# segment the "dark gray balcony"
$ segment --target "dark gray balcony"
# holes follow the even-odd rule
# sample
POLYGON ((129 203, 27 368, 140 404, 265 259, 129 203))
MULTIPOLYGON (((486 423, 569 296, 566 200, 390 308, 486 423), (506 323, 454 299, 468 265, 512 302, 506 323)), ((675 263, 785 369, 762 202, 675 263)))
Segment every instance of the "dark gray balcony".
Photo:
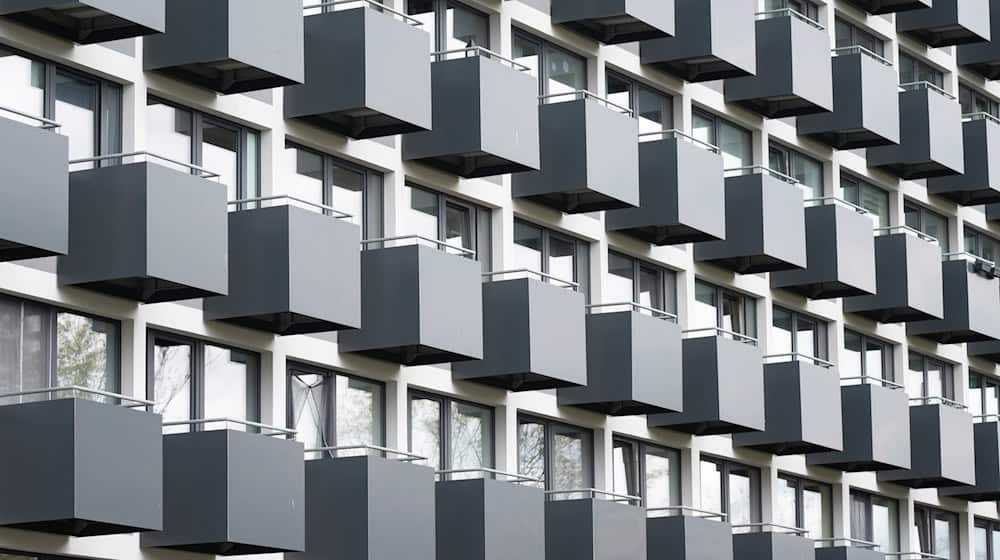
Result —
POLYGON ((725 239, 694 244, 694 257, 696 261, 707 262, 741 274, 749 274, 806 268, 807 262, 805 216, 803 194, 794 179, 763 168, 756 167, 738 171, 752 173, 726 177, 725 182, 725 210, 726 214, 725 239))
POLYGON ((70 387, 3 395, 2 403, 21 403, 0 405, 0 442, 11 459, 4 462, 0 484, 4 499, 0 507, 0 526, 78 537, 161 530, 163 525, 163 456, 160 415, 133 408, 151 403, 104 392, 70 387))
POLYGON ((973 342, 967 344, 967 351, 969 356, 978 357, 1000 363, 1000 341, 989 341, 985 342, 973 342))
POLYGON ((69 222, 70 226, 69 253, 58 258, 59 282, 145 303, 154 303, 220 295, 228 293, 226 186, 206 178, 215 176, 204 170, 185 165, 184 172, 157 162, 151 154, 142 153, 95 158, 114 165, 70 173, 69 222), (145 156, 146 162, 116 164, 126 159, 145 156), (187 167, 192 167, 199 175, 187 173, 187 167))
POLYGON ((796 122, 798 135, 808 136, 841 150, 895 144, 900 141, 900 130, 898 98, 896 94, 897 74, 890 61, 862 47, 855 46, 835 49, 832 61, 833 99, 833 112, 799 116, 796 122))
POLYGON ((995 275, 995 264, 963 253, 945 256, 959 260, 947 260, 941 264, 944 291, 943 296, 943 318, 907 323, 907 334, 926 337, 943 344, 992 341, 1000 339, 1000 283, 995 275))
POLYGON ((681 506, 672 506, 664 508, 649 508, 646 524, 647 560, 734 560, 732 530, 729 524, 725 522, 726 514, 709 512, 681 506))
POLYGON ((924 9, 902 12, 896 15, 896 27, 898 32, 908 33, 929 46, 937 48, 947 46, 987 41, 991 40, 990 25, 990 0, 933 0, 932 5, 924 9))
POLYGON ((335 331, 361 327, 361 273, 360 228, 342 218, 348 217, 330 208, 279 195, 232 204, 234 211, 229 214, 229 295, 205 299, 203 306, 205 319, 224 321, 246 327, 282 335, 335 331))
POLYGON ((821 204, 805 208, 807 265, 803 270, 777 271, 770 275, 771 286, 794 292, 812 299, 824 299, 875 294, 876 288, 875 243, 873 233, 873 222, 864 209, 834 198, 808 200, 812 204, 821 204))
POLYGON ((361 293, 361 329, 339 332, 340 352, 355 352, 405 365, 419 365, 482 359, 483 355, 483 302, 481 292, 481 267, 471 251, 415 236, 362 242, 369 248, 361 254, 361 274, 363 289, 361 293), (423 245, 386 246, 411 241, 430 243, 445 250, 439 250, 423 245))
POLYGON ((788 355, 784 356, 765 356, 765 360, 784 360, 779 362, 767 363, 763 366, 765 401, 765 430, 758 432, 740 433, 733 436, 733 444, 738 447, 747 447, 777 455, 784 455, 843 450, 843 434, 841 421, 840 380, 832 363, 806 356, 788 355))
POLYGON ((757 3, 753 0, 674 0, 676 20, 674 37, 643 41, 640 45, 640 59, 642 64, 647 64, 691 82, 698 82, 752 75, 756 73, 756 60, 754 50, 751 46, 755 44, 755 30, 753 19, 757 3))
POLYGON ((765 426, 764 385, 761 355, 754 338, 712 328, 689 331, 682 344, 683 382, 683 412, 648 415, 647 422, 650 427, 662 427, 695 435, 720 435, 763 430, 765 426))
POLYGON ((435 555, 435 497, 434 472, 430 467, 412 464, 415 456, 382 448, 361 449, 367 446, 352 446, 341 448, 326 448, 322 457, 305 461, 305 484, 307 499, 305 503, 305 551, 285 554, 288 560, 326 560, 331 558, 433 560, 444 557, 435 555))
POLYGON ((756 75, 727 79, 724 84, 725 102, 738 104, 769 118, 780 118, 832 111, 834 107, 829 35, 821 25, 789 9, 760 13, 756 22, 756 75))
POLYGON ((916 399, 909 411, 911 442, 911 466, 905 469, 882 471, 878 473, 878 482, 891 482, 912 488, 936 488, 976 484, 975 454, 972 416, 960 405, 944 399, 916 399))
POLYGON ((750 530, 754 532, 739 532, 732 535, 734 554, 734 560, 811 560, 815 558, 814 541, 806 537, 808 532, 802 529, 780 526, 768 523, 755 523, 747 525, 733 525, 734 529, 750 530))
POLYGON ((846 0, 850 3, 872 14, 878 15, 920 9, 929 8, 932 4, 932 0, 846 0))
POLYGON ((681 331, 675 315, 631 303, 621 304, 605 304, 589 306, 589 313, 586 318, 586 345, 587 381, 585 386, 558 389, 558 406, 575 406, 614 416, 638 415, 682 410, 682 388, 681 331))
POLYGON ((677 130, 641 135, 653 139, 639 142, 639 190, 641 204, 635 208, 606 211, 605 220, 607 230, 621 232, 656 245, 667 245, 723 239, 725 235, 725 216, 724 212, 725 188, 722 158, 717 147, 703 143, 677 130))
POLYGON ((568 213, 579 213, 639 206, 639 174, 638 123, 629 109, 619 107, 586 91, 544 97, 538 109, 540 128, 541 163, 540 170, 516 174, 512 178, 512 196, 529 200, 568 213))
POLYGON ((431 63, 433 115, 431 130, 404 135, 402 142, 403 159, 420 162, 466 178, 471 178, 521 172, 539 169, 540 161, 537 80, 527 72, 527 67, 478 47, 471 47, 463 51, 436 54, 437 62, 431 63))
POLYGON ((160 71, 174 78, 225 94, 241 93, 302 83, 304 79, 304 40, 302 3, 297 0, 203 0, 196 2, 170 0, 167 4, 166 33, 144 38, 144 70, 160 71))
POLYGON ((285 88, 284 113, 286 118, 303 120, 319 127, 357 139, 402 134, 430 129, 432 121, 430 60, 428 49, 428 33, 409 24, 419 22, 401 14, 393 14, 383 7, 365 2, 356 8, 312 15, 305 17, 305 84, 285 88))
POLYGON ((927 179, 927 192, 946 198, 960 205, 980 205, 1000 202, 1000 120, 987 113, 977 113, 963 116, 964 174, 952 175, 927 179))
POLYGON ((1000 79, 1000 42, 991 39, 1000 39, 1000 4, 994 0, 990 0, 990 41, 985 41, 960 45, 957 47, 956 56, 958 65, 968 67, 984 76, 988 80, 1000 79))
POLYGON ((829 545, 816 548, 815 555, 815 560, 882 560, 886 559, 886 554, 879 549, 879 545, 870 542, 848 538, 831 538, 829 539, 817 539, 817 542, 828 542, 829 545))
MULTIPOLYGON (((68 138, 51 130, 58 124, 32 116, 29 121, 41 123, 39 127, 0 117, 0 176, 5 177, 0 188, 0 262, 59 255, 67 253, 69 241, 69 185, 68 158, 68 138)), ((0 107, 0 115, 12 114, 20 120, 23 114, 0 107)))
POLYGON ((645 511, 634 497, 617 495, 591 489, 581 490, 557 491, 546 492, 549 499, 545 504, 545 560, 601 560, 642 559, 647 557, 645 511))
POLYGON ((943 278, 938 274, 941 252, 935 239, 904 226, 876 229, 880 235, 875 237, 876 291, 875 295, 844 298, 844 311, 858 314, 882 323, 906 322, 942 318, 944 313, 943 294, 943 278))
POLYGON ((996 415, 980 417, 974 420, 982 420, 974 424, 975 476, 975 484, 971 486, 943 487, 939 489, 939 495, 959 498, 975 502, 983 502, 1000 500, 1000 424, 998 424, 996 415))
POLYGON ((578 0, 551 0, 551 20, 553 24, 563 25, 577 32, 606 44, 617 44, 673 36, 675 29, 675 15, 674 0, 601 0, 582 2, 578 0))
POLYGON ((134 0, 0 0, 0 14, 21 24, 82 44, 98 43, 160 33, 164 32, 166 17, 165 0, 148 0, 139 2, 134 0))
MULTIPOLYGON (((437 560, 545 560, 546 545, 545 536, 545 495, 541 488, 522 484, 526 482, 541 482, 526 477, 485 469, 460 470, 456 471, 441 471, 442 480, 437 482, 435 491, 436 507, 437 560), (470 476, 481 476, 484 478, 466 478, 470 476)), ((408 554, 398 557, 412 558, 408 554)))
POLYGON ((164 423, 164 428, 177 429, 188 424, 197 431, 163 434, 163 531, 142 534, 140 546, 168 548, 189 552, 223 555, 240 555, 303 551, 305 544, 305 481, 302 443, 281 438, 278 434, 292 435, 286 430, 230 419, 208 419, 164 423), (240 427, 236 429, 213 429, 222 424, 240 427), (209 426, 209 431, 202 431, 201 426, 209 426))
POLYGON ((452 376, 454 380, 472 381, 513 391, 526 391, 587 385, 585 296, 574 290, 575 284, 530 271, 504 271, 490 273, 481 288, 482 314, 482 330, 485 344, 482 360, 461 362, 452 365, 452 376), (501 279, 518 274, 538 275, 543 281, 527 278, 501 279))
POLYGON ((961 107, 954 97, 927 82, 900 85, 903 90, 899 94, 900 140, 898 145, 879 146, 866 149, 866 156, 869 167, 881 168, 904 179, 911 180, 964 173, 964 161, 961 122, 961 107))
POLYGON ((842 379, 842 382, 852 384, 841 387, 841 418, 843 429, 843 451, 833 451, 806 455, 807 464, 825 466, 848 472, 859 472, 889 470, 909 467, 911 463, 910 454, 910 426, 908 422, 900 422, 908 413, 908 397, 902 386, 876 378, 842 379))

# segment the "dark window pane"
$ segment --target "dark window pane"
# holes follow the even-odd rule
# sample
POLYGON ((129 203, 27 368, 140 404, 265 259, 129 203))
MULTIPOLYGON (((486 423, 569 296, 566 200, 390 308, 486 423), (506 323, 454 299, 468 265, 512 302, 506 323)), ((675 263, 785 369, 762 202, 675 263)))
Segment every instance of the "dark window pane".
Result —
POLYGON ((609 302, 615 303, 620 302, 632 302, 635 298, 634 294, 635 286, 634 270, 635 264, 633 260, 615 253, 609 253, 608 258, 608 279, 606 288, 606 292, 609 302))
POLYGON ((490 45, 489 28, 489 18, 483 14, 465 7, 455 2, 448 2, 445 18, 447 29, 445 50, 452 50, 475 46, 480 46, 488 49, 490 45))

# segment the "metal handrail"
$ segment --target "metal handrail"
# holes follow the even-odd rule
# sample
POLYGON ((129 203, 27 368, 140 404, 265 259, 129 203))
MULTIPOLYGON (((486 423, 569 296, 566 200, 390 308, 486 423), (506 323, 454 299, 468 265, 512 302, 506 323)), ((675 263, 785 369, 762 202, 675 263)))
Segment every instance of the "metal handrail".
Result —
POLYGON ((316 448, 305 449, 304 453, 331 453, 331 458, 337 458, 335 454, 340 451, 357 450, 369 450, 376 451, 390 455, 398 455, 402 457, 398 460, 402 462, 422 461, 427 459, 427 457, 408 452, 370 444, 357 444, 359 445, 337 446, 328 446, 316 448))
POLYGON ((241 199, 230 201, 226 204, 240 206, 244 205, 277 200, 285 200, 313 207, 322 211, 324 215, 328 215, 338 219, 352 219, 354 216, 336 209, 331 206, 306 200, 290 195, 274 195, 271 196, 241 199))
MULTIPOLYGON (((762 359, 766 364, 768 359, 785 358, 791 358, 786 361, 811 361, 814 365, 828 369, 836 367, 834 363, 817 357, 795 352, 772 354, 762 356, 762 359), (799 360, 796 358, 804 358, 804 360, 799 360)), ((780 359, 778 362, 769 362, 772 363, 781 363, 780 359)))
POLYGON ((921 89, 926 89, 935 92, 952 100, 956 100, 956 97, 942 88, 928 81, 922 81, 910 82, 898 85, 900 91, 913 91, 921 89))
POLYGON ((480 473, 491 474, 495 476, 504 476, 510 478, 510 482, 514 484, 529 483, 543 483, 542 479, 525 475, 497 470, 492 468, 481 467, 479 468, 469 468, 441 470, 435 471, 436 475, 442 477, 453 474, 476 473, 480 473))
MULTIPOLYGON (((618 110, 618 112, 634 117, 634 111, 627 107, 615 103, 604 97, 599 96, 587 90, 576 90, 572 91, 559 93, 551 93, 537 97, 542 104, 546 104, 547 100, 568 96, 573 96, 569 101, 581 99, 583 100, 592 99, 603 104, 608 108, 618 110)), ((567 100, 562 100, 557 102, 562 102, 567 100)))
POLYGON ((874 228, 875 235, 886 234, 890 234, 896 231, 915 236, 921 240, 937 244, 941 243, 936 237, 932 236, 906 225, 897 225, 893 226, 887 226, 874 228))
POLYGON ((200 166, 172 159, 144 150, 132 152, 102 155, 91 157, 72 160, 68 162, 70 165, 86 163, 93 163, 108 160, 142 156, 155 159, 186 168, 198 172, 200 177, 206 179, 221 178, 220 174, 211 171, 200 166))
POLYGON ((943 397, 937 396, 924 396, 920 397, 912 397, 908 400, 912 403, 917 402, 923 405, 929 405, 937 403, 942 405, 947 406, 961 410, 967 410, 968 406, 957 401, 943 397))
POLYGON ((378 243, 386 243, 405 240, 412 240, 423 241, 434 245, 440 250, 448 249, 456 251, 464 255, 475 259, 477 254, 476 251, 462 247, 450 244, 446 242, 415 234, 391 237, 377 238, 361 240, 362 246, 378 243))
POLYGON ((859 54, 866 55, 887 66, 892 67, 893 63, 886 58, 861 45, 850 45, 852 46, 839 47, 832 49, 833 56, 840 56, 846 54, 859 54))
POLYGON ((779 17, 790 16, 800 20, 820 30, 825 30, 826 28, 817 21, 791 8, 781 8, 783 9, 767 10, 755 13, 756 19, 769 19, 779 17))
POLYGON ((871 213, 868 210, 856 204, 850 202, 842 198, 834 196, 824 196, 822 197, 808 198, 804 200, 805 205, 812 204, 823 205, 829 202, 833 205, 840 205, 855 211, 860 214, 867 215, 871 213))
POLYGON ((966 122, 980 120, 984 120, 991 121, 997 124, 1000 124, 1000 118, 989 113, 980 111, 971 113, 963 114, 962 117, 963 122, 966 122))
POLYGON ((754 337, 717 327, 706 327, 702 328, 689 329, 682 331, 682 335, 687 335, 692 333, 707 332, 711 331, 716 333, 716 335, 731 336, 737 341, 749 344, 756 346, 758 343, 758 339, 754 337))
POLYGON ((487 272, 482 274, 482 277, 492 281, 493 277, 508 274, 525 274, 538 276, 540 280, 554 281, 560 283, 569 288, 576 289, 580 286, 577 282, 569 281, 541 272, 526 268, 521 268, 517 269, 513 269, 487 272))
POLYGON ((268 425, 250 421, 225 417, 219 417, 217 418, 194 419, 179 421, 170 421, 161 423, 163 427, 183 426, 192 426, 219 423, 236 424, 273 432, 268 434, 260 434, 268 436, 276 436, 293 437, 297 434, 297 430, 268 425))
POLYGON ((764 528, 780 529, 787 533, 795 534, 801 536, 805 536, 809 534, 809 530, 803 528, 788 526, 772 523, 758 522, 760 523, 752 523, 733 525, 730 527, 733 529, 761 529, 761 532, 775 532, 773 531, 763 531, 764 528))
POLYGON ((127 408, 144 407, 155 406, 155 402, 106 391, 84 387, 76 385, 71 386, 51 387, 10 393, 0 394, 0 399, 10 398, 41 394, 51 394, 70 391, 101 396, 128 402, 135 403, 130 405, 121 405, 127 408))
POLYGON ((723 173, 739 172, 739 175, 749 175, 758 174, 753 172, 759 172, 759 174, 765 174, 790 184, 796 185, 800 184, 800 181, 793 177, 762 165, 751 165, 725 169, 723 173), (744 173, 749 170, 752 173, 744 173))
POLYGON ((982 423, 986 422, 990 420, 996 420, 1000 421, 1000 414, 996 413, 986 413, 988 414, 977 415, 973 416, 973 421, 976 422, 982 423))
POLYGON ((646 311, 650 313, 654 318, 668 320, 676 323, 678 320, 678 315, 662 310, 647 306, 634 302, 613 302, 611 303, 591 304, 585 306, 586 310, 591 313, 596 309, 627 306, 632 310, 637 312, 646 311))
POLYGON ((405 22, 413 26, 422 26, 423 22, 411 16, 382 4, 377 0, 333 0, 321 2, 316 4, 302 6, 304 11, 313 9, 320 9, 328 7, 334 7, 338 5, 349 4, 358 2, 362 2, 368 7, 378 12, 383 12, 398 16, 405 22))
POLYGON ((865 384, 869 384, 869 381, 874 382, 873 384, 879 384, 887 388, 895 390, 906 390, 903 385, 885 379, 872 376, 854 376, 852 377, 841 377, 841 382, 861 380, 863 385, 865 384))
POLYGON ((817 538, 812 541, 819 543, 828 542, 834 545, 839 542, 849 543, 847 545, 858 545, 854 548, 868 548, 876 551, 881 545, 877 543, 869 541, 847 537, 831 537, 829 538, 817 538))
POLYGON ((442 61, 441 57, 453 54, 464 53, 466 57, 473 56, 483 56, 486 58, 496 59, 509 64, 515 70, 525 72, 530 72, 531 68, 526 65, 509 58, 503 56, 495 52, 480 46, 469 46, 463 48, 431 52, 432 61, 442 61))
POLYGON ((571 494, 587 494, 590 498, 597 499, 601 496, 607 496, 613 499, 607 501, 618 502, 626 502, 630 504, 634 503, 641 506, 642 501, 642 497, 591 488, 582 488, 578 489, 556 490, 544 491, 546 497, 553 496, 571 494))
POLYGON ((719 518, 721 522, 726 522, 728 515, 727 513, 717 512, 686 506, 677 505, 679 506, 667 506, 648 508, 646 512, 667 511, 679 511, 682 518, 686 512, 705 514, 692 517, 707 518, 719 518))
POLYGON ((883 556, 901 557, 899 558, 911 556, 917 558, 928 560, 949 560, 945 557, 923 552, 884 552, 883 556))
POLYGON ((640 140, 649 137, 663 137, 670 136, 688 141, 690 143, 703 147, 712 152, 717 154, 721 153, 721 149, 717 146, 708 142, 696 138, 678 129, 665 129, 665 130, 641 133, 638 136, 640 140))
POLYGON ((980 263, 992 268, 996 268, 997 263, 966 251, 961 251, 957 252, 942 253, 942 260, 946 261, 953 260, 963 260, 974 263, 980 263))
POLYGON ((61 128, 63 126, 56 121, 8 107, 4 106, 0 106, 0 111, 7 112, 18 116, 37 121, 42 125, 38 128, 49 129, 61 128))

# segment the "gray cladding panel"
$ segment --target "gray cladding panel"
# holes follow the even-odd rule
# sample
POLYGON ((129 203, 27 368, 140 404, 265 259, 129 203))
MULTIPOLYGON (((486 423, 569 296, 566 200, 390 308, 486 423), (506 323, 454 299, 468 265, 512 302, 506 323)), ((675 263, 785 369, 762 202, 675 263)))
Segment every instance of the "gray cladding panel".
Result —
POLYGON ((646 523, 647 560, 734 560, 732 530, 729 524, 704 518, 689 516, 673 516, 669 517, 649 517, 646 523))
POLYGON ((639 507, 598 499, 549 500, 545 505, 546 560, 633 560, 646 558, 646 529, 645 510, 639 507))
POLYGON ((907 333, 926 336, 942 343, 953 343, 1000 340, 1000 283, 992 275, 987 277, 973 271, 972 266, 964 260, 945 261, 941 265, 944 290, 943 297, 944 307, 943 318, 909 323, 907 333))
POLYGON ((229 0, 228 38, 230 58, 281 76, 289 80, 300 83, 305 80, 304 61, 304 20, 301 3, 297 0, 229 0), (267 41, 262 41, 261 37, 267 37, 267 41))
MULTIPOLYGON (((959 45, 956 53, 957 61, 960 66, 972 66, 990 80, 1000 77, 1000 43, 993 40, 959 45)), ((1000 37, 1000 4, 995 0, 990 0, 990 30, 991 38, 1000 37)))
POLYGON ((844 311, 858 313, 881 322, 898 322, 943 317, 944 310, 943 295, 943 278, 940 274, 941 251, 939 246, 905 233, 888 234, 875 237, 876 279, 876 295, 844 298, 844 311))
POLYGON ((987 119, 980 119, 963 122, 963 139, 965 172, 960 175, 951 175, 927 179, 927 193, 942 196, 962 205, 974 205, 1000 202, 1000 124, 987 119))
POLYGON ((674 0, 552 0, 551 5, 551 14, 553 23, 570 25, 575 30, 597 40, 611 44, 616 44, 671 35, 675 32, 674 9, 674 0))
POLYGON ((545 560, 545 525, 544 492, 538 488, 488 479, 471 479, 437 482, 436 489, 438 560, 545 560))
POLYGON ((404 462, 368 457, 368 478, 366 482, 368 504, 369 524, 366 535, 369 540, 369 559, 405 558, 409 560, 436 560, 435 531, 435 501, 434 474, 431 468, 404 462))
POLYGON ((844 451, 811 454, 807 456, 807 464, 827 465, 850 472, 899 468, 909 468, 911 462, 910 423, 899 419, 909 417, 908 397, 905 391, 867 384, 846 386, 841 389, 841 401, 844 443, 844 451))
POLYGON ((419 306, 420 344, 442 349, 474 359, 482 359, 484 342, 483 331, 483 302, 481 289, 482 277, 481 263, 473 259, 453 255, 427 247, 420 246, 419 306))
POLYGON ((939 489, 939 493, 944 496, 953 496, 979 502, 997 500, 1000 496, 1000 431, 997 421, 974 423, 975 469, 975 485, 950 487, 939 489))
POLYGON ((915 179, 960 173, 964 172, 964 160, 961 127, 961 108, 957 101, 927 89, 919 89, 899 92, 900 128, 900 141, 898 145, 867 148, 866 157, 871 167, 884 167, 905 179, 915 179))
POLYGON ((886 555, 882 552, 871 548, 866 548, 847 546, 816 547, 816 560, 884 560, 886 555))
MULTIPOLYGON (((479 75, 480 80, 478 117, 481 121, 478 129, 484 151, 526 168, 535 169, 540 168, 539 123, 537 116, 537 79, 528 73, 514 70, 495 60, 479 57, 480 64, 479 75)), ((469 125, 468 120, 455 123, 464 127, 469 125)), ((435 101, 435 107, 440 107, 435 101)))
POLYGON ((914 488, 934 488, 961 485, 971 485, 975 483, 974 443, 972 416, 967 412, 950 406, 937 404, 911 406, 909 412, 911 437, 911 465, 909 469, 886 471, 878 473, 879 481, 894 482, 914 488))
POLYGON ((915 33, 919 38, 933 47, 935 47, 991 40, 990 25, 989 0, 933 0, 929 8, 903 12, 896 15, 897 31, 915 33))
POLYGON ((815 546, 812 540, 792 534, 775 532, 762 532, 760 533, 741 533, 733 535, 734 555, 734 560, 813 560, 815 556, 815 546))

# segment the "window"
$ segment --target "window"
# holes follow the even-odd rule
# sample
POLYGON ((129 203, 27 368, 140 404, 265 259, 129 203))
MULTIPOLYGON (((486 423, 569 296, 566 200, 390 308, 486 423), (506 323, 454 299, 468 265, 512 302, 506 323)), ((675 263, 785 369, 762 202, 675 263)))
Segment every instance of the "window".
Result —
POLYGON ((761 516, 760 475, 759 469, 713 458, 702 457, 700 462, 701 508, 708 511, 727 514, 729 524, 738 525, 759 522, 761 516))
POLYGON ((890 226, 889 196, 888 192, 854 176, 846 174, 841 174, 841 184, 844 200, 867 210, 873 218, 875 228, 890 226))
POLYGON ((775 355, 784 354, 795 354, 824 360, 828 358, 827 329, 827 323, 781 307, 773 306, 773 317, 769 343, 769 354, 775 355))
POLYGON ((681 505, 680 476, 680 451, 615 436, 613 443, 613 480, 614 492, 618 494, 641 497, 643 506, 647 508, 661 508, 666 506, 681 505))
POLYGON ((639 134, 656 132, 673 128, 673 100, 671 96, 660 92, 641 83, 619 74, 608 71, 607 76, 607 98, 614 103, 632 109, 639 121, 639 134))
POLYGON ((752 337, 756 337, 756 303, 753 298, 712 285, 696 279, 695 286, 695 302, 691 308, 690 329, 696 329, 716 327, 728 331, 752 337))
POLYGON ((938 240, 941 247, 942 252, 947 252, 949 247, 948 222, 947 218, 922 206, 906 201, 904 204, 904 221, 905 225, 917 230, 938 240))
POLYGON ((779 473, 777 484, 777 506, 775 523, 789 527, 806 529, 810 539, 829 538, 833 536, 832 517, 832 490, 829 485, 815 482, 779 473))
POLYGON ((859 46, 864 48, 879 56, 884 57, 885 55, 884 41, 872 33, 857 26, 838 16, 835 23, 836 47, 841 48, 859 46))
MULTIPOLYGON (((120 383, 120 330, 117 322, 70 312, 39 303, 0 296, 0 395, 53 387, 77 386, 109 392, 118 392, 120 383)), ((57 397, 76 396, 80 398, 94 398, 85 394, 58 393, 49 396, 41 395, 20 397, 19 402, 57 397)), ((5 404, 16 402, 4 399, 5 404)))
POLYGON ((516 30, 513 34, 513 59, 530 68, 531 75, 539 77, 539 95, 548 95, 568 93, 587 89, 586 60, 582 57, 516 30))
POLYGON ((973 417, 988 415, 995 415, 1000 414, 1000 381, 994 377, 971 372, 969 378, 969 385, 970 389, 969 398, 969 410, 973 417))
POLYGON ((936 359, 910 352, 908 359, 909 364, 906 382, 906 390, 912 399, 935 397, 954 400, 954 387, 952 366, 936 359))
POLYGON ((1000 118, 1000 103, 973 89, 961 83, 959 85, 959 100, 963 114, 982 113, 986 113, 994 117, 1000 118))
POLYGON ((914 536, 914 549, 926 554, 932 554, 944 558, 959 559, 958 519, 956 514, 934 509, 920 505, 914 505, 914 512, 915 529, 914 536))
POLYGON ((713 114, 693 108, 692 115, 692 136, 699 140, 719 147, 722 155, 725 169, 729 170, 753 165, 753 152, 752 133, 748 130, 713 114))
POLYGON ((964 228, 964 239, 965 251, 972 254, 987 260, 995 262, 1000 255, 1000 243, 993 238, 966 225, 964 228))
MULTIPOLYGON (((426 464, 438 470, 489 468, 494 467, 494 448, 493 444, 494 416, 493 409, 475 404, 411 390, 409 398, 409 446, 411 452, 428 458, 426 464)), ((481 477, 472 473, 465 475, 457 475, 456 478, 481 477)))
POLYGON ((608 303, 621 303, 634 302, 646 307, 673 313, 676 311, 676 272, 663 269, 609 250, 608 261, 608 277, 605 298, 608 303))
MULTIPOLYGON (((892 345, 864 334, 845 329, 845 344, 844 353, 839 363, 841 376, 845 378, 870 377, 894 382, 893 354, 892 345)), ((862 379, 855 382, 860 383, 862 379)))
POLYGON ((899 508, 897 500, 853 490, 850 493, 851 506, 850 513, 851 538, 879 544, 880 552, 896 552, 900 550, 899 543, 899 508))
POLYGON ((765 0, 765 11, 788 9, 793 10, 815 21, 818 21, 818 6, 809 0, 765 0))
MULTIPOLYGON (((213 418, 223 418, 256 422, 260 420, 260 362, 257 354, 164 333, 151 332, 148 337, 147 399, 154 401, 153 411, 162 415, 165 422, 213 418)), ((236 429, 245 429, 240 425, 227 426, 236 429)), ((173 431, 188 431, 185 427, 173 431)))
MULTIPOLYGON (((408 201, 404 201, 404 228, 406 233, 442 241, 452 246, 464 248, 475 252, 478 259, 483 265, 484 270, 489 270, 491 261, 491 214, 489 210, 447 195, 410 185, 403 188, 408 201)), ((448 252, 457 252, 449 249, 448 252)))
POLYGON ((325 447, 365 445, 385 445, 385 419, 384 384, 302 364, 288 363, 287 411, 287 427, 297 430, 296 439, 304 444, 307 449, 325 447))
POLYGON ((934 68, 928 64, 900 51, 900 83, 905 84, 919 82, 928 82, 939 88, 944 88, 944 76, 943 72, 934 68))
POLYGON ((429 33, 431 52, 449 51, 474 46, 490 49, 490 40, 489 17, 485 14, 453 0, 406 0, 406 13, 423 23, 421 28, 429 33))
POLYGON ((545 490, 570 490, 590 488, 593 486, 593 435, 590 430, 534 417, 522 416, 518 422, 518 473, 542 480, 545 490))
POLYGON ((823 166, 820 161, 780 145, 772 143, 769 147, 769 165, 770 169, 795 178, 805 192, 805 198, 817 198, 823 195, 823 166))
POLYGON ((544 273, 552 276, 559 280, 576 282, 580 285, 577 289, 589 297, 589 244, 518 219, 514 220, 514 262, 513 269, 526 269, 544 273))
POLYGON ((1000 526, 997 522, 983 519, 976 519, 974 526, 974 537, 973 548, 975 560, 1000 560, 1000 526))

